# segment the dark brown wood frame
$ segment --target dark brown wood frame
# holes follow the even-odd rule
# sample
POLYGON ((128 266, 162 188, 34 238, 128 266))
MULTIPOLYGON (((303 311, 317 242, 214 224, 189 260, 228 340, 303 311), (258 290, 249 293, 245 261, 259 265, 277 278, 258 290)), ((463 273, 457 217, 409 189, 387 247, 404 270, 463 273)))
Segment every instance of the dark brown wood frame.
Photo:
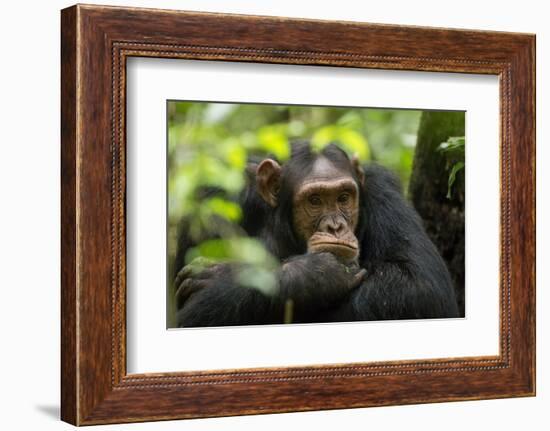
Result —
POLYGON ((390 405, 535 395, 535 35, 263 17, 78 5, 62 11, 61 41, 62 173, 62 321, 61 418, 77 425, 390 405), (499 75, 500 81, 501 216, 500 303, 500 355, 492 357, 466 357, 429 360, 273 368, 127 375, 126 370, 125 285, 125 135, 126 59, 131 56, 313 65, 402 70, 455 72, 499 75))

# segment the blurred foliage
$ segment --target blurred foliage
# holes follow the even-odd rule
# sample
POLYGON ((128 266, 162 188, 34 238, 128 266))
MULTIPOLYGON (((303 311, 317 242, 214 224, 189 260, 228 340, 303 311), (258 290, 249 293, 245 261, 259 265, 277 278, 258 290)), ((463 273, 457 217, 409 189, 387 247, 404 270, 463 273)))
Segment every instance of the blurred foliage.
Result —
POLYGON ((447 162, 447 169, 449 170, 448 185, 447 198, 451 200, 452 194, 452 187, 455 181, 457 173, 461 170, 465 168, 465 136, 459 137, 449 137, 447 141, 440 144, 437 150, 441 152, 445 155, 447 162))
POLYGON ((231 200, 245 187, 245 170, 249 156, 274 157, 283 162, 290 157, 290 141, 297 139, 310 139, 313 151, 320 151, 325 145, 334 142, 350 155, 357 155, 362 162, 371 161, 377 162, 391 169, 399 175, 406 191, 411 171, 417 132, 421 111, 361 108, 191 102, 168 101, 168 260, 172 266, 176 250, 177 224, 183 215, 189 218, 191 235, 197 239, 210 231, 214 217, 230 222, 222 239, 205 241, 189 251, 185 259, 188 263, 202 260, 207 262, 234 261, 246 264, 240 275, 241 284, 267 291, 274 285, 273 266, 276 262, 258 241, 250 238, 242 238, 237 223, 242 216, 240 207, 231 200), (209 194, 202 193, 206 189, 217 191, 209 194))
POLYGON ((255 288, 269 295, 276 286, 276 282, 274 271, 278 266, 278 262, 265 248, 262 243, 252 238, 244 237, 230 237, 228 238, 207 240, 202 242, 188 251, 186 257, 186 261, 200 272, 200 269, 215 263, 237 262, 243 265, 238 274, 238 282, 242 286, 255 288))
POLYGON ((168 178, 169 220, 172 227, 182 215, 190 216, 198 225, 197 230, 203 229, 213 213, 237 222, 240 217, 240 209, 230 202, 218 197, 206 200, 197 195, 198 188, 211 186, 235 196, 244 186, 244 173, 248 155, 266 156, 271 155, 283 162, 290 156, 289 141, 295 139, 311 139, 313 150, 319 150, 331 142, 336 142, 351 155, 356 153, 362 161, 372 160, 391 168, 400 176, 406 188, 410 174, 416 139, 416 133, 421 111, 359 108, 320 107, 276 105, 185 102, 169 101, 168 106, 168 178))

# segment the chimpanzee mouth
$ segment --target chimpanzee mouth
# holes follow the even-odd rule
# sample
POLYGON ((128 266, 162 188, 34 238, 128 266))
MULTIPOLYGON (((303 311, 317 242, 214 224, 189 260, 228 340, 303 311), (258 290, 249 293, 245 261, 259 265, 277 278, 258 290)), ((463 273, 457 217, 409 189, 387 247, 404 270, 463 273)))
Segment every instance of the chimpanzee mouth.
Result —
POLYGON ((345 241, 333 240, 329 241, 318 241, 312 242, 310 243, 311 247, 317 248, 334 247, 343 247, 348 248, 353 250, 357 250, 358 248, 357 244, 345 241))

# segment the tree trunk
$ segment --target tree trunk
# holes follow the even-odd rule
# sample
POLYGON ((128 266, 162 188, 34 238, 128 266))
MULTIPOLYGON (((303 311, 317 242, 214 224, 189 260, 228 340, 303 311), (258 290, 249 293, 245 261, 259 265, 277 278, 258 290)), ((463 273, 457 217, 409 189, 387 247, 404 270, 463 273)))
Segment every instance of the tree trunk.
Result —
POLYGON ((424 221, 424 225, 428 234, 439 250, 447 265, 453 281, 460 314, 464 317, 465 249, 464 251, 465 228, 465 168, 459 171, 451 188, 451 196, 447 198, 449 174, 453 163, 449 161, 447 156, 437 149, 440 144, 447 141, 449 137, 465 136, 465 114, 461 112, 447 112, 427 111, 422 114, 420 122, 412 171, 409 187, 409 196, 414 206, 424 221))

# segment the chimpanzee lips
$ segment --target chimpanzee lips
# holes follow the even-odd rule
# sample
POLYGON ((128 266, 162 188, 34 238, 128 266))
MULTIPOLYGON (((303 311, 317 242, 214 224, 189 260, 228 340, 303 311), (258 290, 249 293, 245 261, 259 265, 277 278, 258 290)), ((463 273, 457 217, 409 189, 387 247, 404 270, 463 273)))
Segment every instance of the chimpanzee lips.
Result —
POLYGON ((310 242, 310 246, 314 247, 333 246, 342 247, 346 247, 355 250, 359 249, 358 248, 357 243, 339 240, 337 239, 333 239, 329 241, 325 240, 321 240, 315 241, 310 242))
POLYGON ((350 240, 343 238, 338 238, 332 235, 321 233, 316 233, 310 238, 309 245, 316 248, 323 247, 346 247, 354 250, 358 250, 358 243, 356 239, 350 240))
POLYGON ((308 242, 308 252, 327 252, 331 253, 344 261, 351 261, 357 258, 359 253, 357 241, 350 241, 346 239, 338 238, 328 235, 316 235, 308 242))

